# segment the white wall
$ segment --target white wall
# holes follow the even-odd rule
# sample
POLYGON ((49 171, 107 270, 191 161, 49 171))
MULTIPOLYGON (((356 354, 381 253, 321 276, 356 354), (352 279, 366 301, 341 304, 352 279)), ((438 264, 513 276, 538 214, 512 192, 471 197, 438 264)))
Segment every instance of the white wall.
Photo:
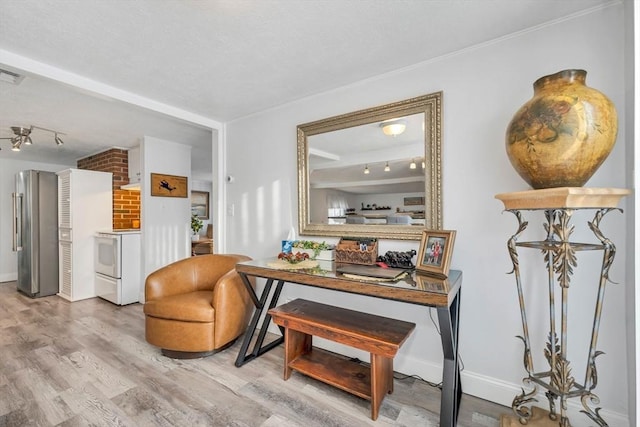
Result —
POLYGON ((49 164, 19 160, 20 153, 16 153, 15 159, 0 159, 0 282, 11 281, 17 280, 17 255, 12 249, 12 235, 13 231, 12 224, 13 215, 12 204, 12 194, 15 190, 15 174, 20 171, 33 169, 45 171, 56 172, 76 166, 74 165, 67 165, 49 164))
MULTIPOLYGON (((236 181, 226 186, 227 203, 234 206, 234 216, 227 216, 227 251, 262 258, 275 256, 290 227, 297 225, 296 148, 296 125, 344 113, 443 90, 443 228, 458 230, 451 268, 464 270, 459 351, 464 365, 462 376, 464 392, 510 406, 524 376, 522 343, 514 336, 522 334, 514 277, 506 274, 512 267, 505 243, 518 226, 512 214, 502 214, 503 205, 493 197, 498 193, 526 190, 527 186, 510 165, 504 146, 505 129, 515 111, 533 95, 532 84, 539 77, 569 68, 582 68, 588 71, 587 84, 607 94, 618 108, 620 123, 618 142, 606 162, 586 185, 590 187, 625 187, 625 136, 623 4, 618 3, 606 9, 516 35, 329 92, 229 123, 227 127, 227 169, 235 171, 236 181)), ((616 283, 607 287, 598 348, 606 353, 597 359, 598 383, 595 393, 600 397, 603 416, 614 426, 628 426, 626 331, 626 289, 635 285, 625 282, 626 219, 618 212, 611 212, 602 223, 602 231, 616 243, 619 253, 609 275, 616 283)), ((298 296, 414 322, 419 326, 396 357, 395 369, 406 374, 415 374, 432 381, 440 381, 442 352, 437 331, 424 308, 401 303, 290 285, 285 287, 283 298, 298 296)), ((582 331, 590 328, 594 308, 592 302, 599 272, 593 256, 578 254, 579 263, 570 292, 570 328, 572 349, 569 354, 577 381, 582 383, 587 349, 582 331)), ((547 334, 546 276, 537 251, 525 252, 520 258, 527 287, 525 298, 531 301, 529 324, 537 359, 541 358, 543 344, 536 342, 547 334)), ((593 235, 585 228, 586 216, 576 215, 574 239, 594 241, 593 235)), ((382 241, 379 251, 417 249, 418 242, 382 241)), ((541 218, 533 216, 530 222, 530 236, 542 237, 541 218)), ((571 416, 573 426, 587 425, 584 414, 571 416)), ((570 400, 570 411, 576 414, 579 401, 570 400)))
POLYGON ((165 197, 151 196, 150 185, 150 173, 156 173, 186 177, 190 178, 191 164, 190 155, 192 147, 151 137, 145 136, 141 146, 141 169, 142 177, 141 204, 142 250, 142 271, 143 277, 141 281, 140 302, 144 302, 144 280, 149 274, 157 269, 174 261, 188 257, 191 253, 190 236, 190 197, 165 197))

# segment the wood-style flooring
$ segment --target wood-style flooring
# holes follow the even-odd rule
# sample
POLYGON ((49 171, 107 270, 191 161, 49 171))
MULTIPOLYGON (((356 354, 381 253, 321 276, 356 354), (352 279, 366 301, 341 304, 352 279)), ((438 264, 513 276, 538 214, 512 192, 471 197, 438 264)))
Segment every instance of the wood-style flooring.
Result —
MULTIPOLYGON (((281 346, 240 368, 234 366, 240 342, 222 352, 204 359, 180 360, 169 359, 144 340, 144 318, 141 304, 120 307, 98 298, 70 303, 57 296, 32 299, 17 293, 15 282, 0 283, 0 426, 259 426, 263 427, 392 426, 438 426, 440 390, 414 378, 396 379, 394 393, 384 399, 377 422, 371 421, 369 402, 346 393, 297 373, 287 381, 282 380, 283 350, 281 346)), ((465 395, 462 400, 458 427, 498 427, 501 414, 511 412, 508 408, 465 395)))

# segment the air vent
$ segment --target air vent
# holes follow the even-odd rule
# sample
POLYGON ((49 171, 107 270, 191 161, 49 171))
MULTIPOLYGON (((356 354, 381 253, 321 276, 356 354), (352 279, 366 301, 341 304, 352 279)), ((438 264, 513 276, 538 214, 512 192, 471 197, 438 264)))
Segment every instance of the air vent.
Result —
POLYGON ((6 70, 2 69, 0 69, 0 81, 5 82, 16 85, 20 84, 22 80, 23 80, 25 76, 6 70))

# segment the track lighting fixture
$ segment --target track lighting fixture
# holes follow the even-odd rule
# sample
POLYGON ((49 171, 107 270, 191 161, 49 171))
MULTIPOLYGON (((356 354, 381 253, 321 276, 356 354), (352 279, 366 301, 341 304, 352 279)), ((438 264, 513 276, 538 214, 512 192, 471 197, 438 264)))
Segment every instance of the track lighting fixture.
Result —
POLYGON ((416 163, 414 159, 413 158, 409 166, 410 169, 416 169, 417 167, 416 163))
POLYGON ((368 169, 368 165, 365 165, 364 172, 364 174, 369 174, 370 172, 369 167, 368 169))
POLYGON ((54 141, 58 147, 64 144, 63 140, 58 135, 66 135, 57 131, 36 126, 32 125, 30 127, 26 127, 12 126, 11 129, 15 136, 11 137, 1 137, 0 139, 7 139, 11 141, 12 148, 10 149, 13 151, 20 151, 22 145, 32 145, 31 132, 35 129, 37 129, 49 132, 54 133, 54 141))
POLYGON ((385 172, 389 172, 391 170, 388 162, 387 162, 384 169, 385 172))

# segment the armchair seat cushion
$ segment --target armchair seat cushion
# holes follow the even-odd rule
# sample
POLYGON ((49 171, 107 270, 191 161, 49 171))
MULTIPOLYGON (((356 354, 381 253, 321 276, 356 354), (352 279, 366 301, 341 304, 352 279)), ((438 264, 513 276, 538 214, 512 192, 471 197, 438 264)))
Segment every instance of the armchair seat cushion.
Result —
POLYGON ((215 322, 215 310, 212 305, 212 291, 195 291, 189 293, 169 296, 147 302, 144 309, 146 315, 158 318, 191 322, 215 322))

